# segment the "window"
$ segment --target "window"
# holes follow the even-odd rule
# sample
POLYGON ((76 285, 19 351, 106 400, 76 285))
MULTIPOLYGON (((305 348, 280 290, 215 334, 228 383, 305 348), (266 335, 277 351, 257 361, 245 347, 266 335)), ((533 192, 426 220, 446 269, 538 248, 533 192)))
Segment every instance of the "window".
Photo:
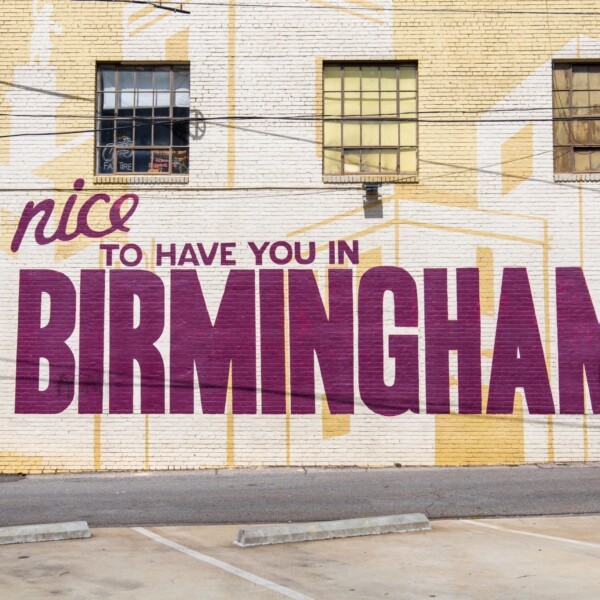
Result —
POLYGON ((182 174, 188 172, 189 156, 189 119, 190 113, 189 66, 145 66, 99 65, 98 70, 96 114, 97 120, 96 149, 96 173, 101 174, 182 174))
POLYGON ((554 129, 554 164, 556 173, 600 173, 600 63, 588 64, 554 63, 553 68, 553 103, 554 129))
POLYGON ((404 175, 417 175, 417 63, 369 63, 324 63, 323 106, 324 123, 323 132, 324 149, 323 156, 323 170, 326 180, 393 181, 404 175))

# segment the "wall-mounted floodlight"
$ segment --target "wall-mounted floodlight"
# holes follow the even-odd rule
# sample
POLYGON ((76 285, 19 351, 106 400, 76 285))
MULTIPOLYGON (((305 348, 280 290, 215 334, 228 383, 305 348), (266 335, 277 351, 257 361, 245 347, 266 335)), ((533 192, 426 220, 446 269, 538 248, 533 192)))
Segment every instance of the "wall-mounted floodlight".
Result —
POLYGON ((378 182, 365 182, 362 186, 366 193, 365 198, 365 204, 375 203, 380 199, 379 190, 382 184, 378 182))

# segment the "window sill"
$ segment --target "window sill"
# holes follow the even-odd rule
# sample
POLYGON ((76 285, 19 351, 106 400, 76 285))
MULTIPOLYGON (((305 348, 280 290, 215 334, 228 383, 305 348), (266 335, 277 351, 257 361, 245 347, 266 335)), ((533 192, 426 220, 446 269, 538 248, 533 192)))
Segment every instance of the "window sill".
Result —
POLYGON ((419 178, 418 174, 409 174, 407 175, 323 175, 323 183, 367 183, 371 182, 376 183, 387 183, 410 184, 419 183, 419 178))
POLYGON ((189 183, 189 175, 170 175, 166 174, 164 175, 95 175, 93 181, 97 184, 144 184, 148 185, 157 184, 165 184, 176 185, 189 183))
POLYGON ((554 174, 554 182, 600 182, 600 173, 561 173, 557 174, 554 174))

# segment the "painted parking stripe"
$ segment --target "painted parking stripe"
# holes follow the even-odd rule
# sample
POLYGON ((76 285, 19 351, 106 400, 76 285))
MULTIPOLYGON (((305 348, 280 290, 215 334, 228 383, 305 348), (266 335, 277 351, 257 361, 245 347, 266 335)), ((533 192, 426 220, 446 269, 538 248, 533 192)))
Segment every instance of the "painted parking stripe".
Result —
POLYGON ((286 597, 296 600, 312 600, 310 597, 258 576, 212 557, 201 553, 157 534, 142 527, 132 527, 133 530, 155 541, 196 559, 221 569, 225 571, 276 592, 286 597))
POLYGON ((507 528, 478 521, 462 519, 461 522, 486 528, 497 530, 504 532, 533 537, 554 541, 562 542, 591 548, 600 549, 600 544, 596 543, 548 535, 507 528))

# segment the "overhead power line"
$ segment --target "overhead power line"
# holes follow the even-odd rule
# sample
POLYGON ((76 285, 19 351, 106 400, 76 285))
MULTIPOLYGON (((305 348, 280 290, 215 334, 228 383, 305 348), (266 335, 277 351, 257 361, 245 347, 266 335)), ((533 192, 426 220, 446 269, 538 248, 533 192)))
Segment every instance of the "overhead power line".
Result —
MULTIPOLYGON (((540 111, 548 112, 553 111, 552 107, 521 107, 515 108, 485 109, 445 109, 418 111, 418 115, 435 114, 471 114, 512 113, 516 112, 524 114, 540 111)), ((200 120, 234 118, 240 118, 270 120, 299 120, 304 119, 311 120, 324 118, 323 115, 313 114, 299 115, 263 115, 249 116, 199 117, 183 117, 172 120, 200 120)), ((77 119, 100 118, 110 120, 111 116, 103 117, 96 115, 70 114, 42 114, 20 113, 0 112, 0 116, 7 116, 21 118, 68 118, 77 119)), ((559 109, 564 111, 575 109, 579 110, 592 109, 599 109, 598 105, 580 106, 566 106, 561 104, 559 109)), ((150 121, 168 119, 168 117, 116 117, 121 118, 150 121)), ((392 114, 373 113, 361 116, 370 118, 391 117, 392 114)), ((405 114, 417 114, 412 111, 405 114)))
POLYGON ((355 12, 380 13, 384 12, 393 13, 430 13, 453 14, 480 14, 503 15, 523 15, 542 16, 553 15, 565 17, 600 16, 600 11, 562 10, 547 11, 543 10, 508 9, 480 8, 476 9, 460 8, 443 8, 439 7, 433 8, 409 7, 375 7, 357 6, 354 2, 351 6, 337 5, 330 6, 313 4, 262 3, 232 2, 211 2, 193 1, 189 2, 173 0, 159 0, 155 2, 142 0, 70 0, 75 2, 86 3, 100 2, 109 3, 121 3, 150 5, 158 8, 186 14, 191 13, 182 7, 194 6, 209 7, 228 7, 255 9, 259 8, 293 10, 337 10, 347 8, 355 12))
MULTIPOLYGON (((411 119, 403 119, 387 117, 382 118, 374 115, 373 117, 361 117, 365 119, 372 118, 380 122, 414 122, 420 124, 486 124, 491 123, 495 124, 516 123, 547 122, 593 122, 600 121, 600 115, 596 116, 559 117, 551 118, 532 118, 526 117, 515 119, 424 119, 419 118, 411 119)), ((153 119, 153 123, 166 124, 176 122, 201 122, 236 121, 263 121, 276 120, 302 122, 339 122, 343 120, 335 116, 324 118, 320 116, 308 117, 282 117, 229 115, 216 117, 164 118, 153 119)), ((118 126, 101 129, 96 128, 58 131, 54 132, 25 132, 0 135, 0 139, 19 137, 80 134, 133 128, 142 125, 149 120, 132 118, 128 119, 132 124, 118 126)), ((361 121, 360 117, 347 117, 344 121, 361 121)))
POLYGON ((176 13, 190 14, 190 11, 184 9, 183 6, 185 1, 180 2, 172 1, 163 3, 162 0, 151 1, 141 0, 72 0, 70 1, 85 2, 103 2, 114 3, 137 4, 153 6, 154 8, 161 9, 176 13))
MULTIPOLYGON (((350 8, 354 11, 374 13, 384 12, 399 13, 436 13, 459 14, 529 15, 542 16, 551 15, 576 17, 583 16, 600 16, 600 11, 562 10, 547 11, 542 9, 538 10, 479 8, 475 9, 461 8, 447 8, 437 7, 433 8, 411 7, 380 7, 376 8, 357 5, 353 3, 351 7, 345 6, 328 6, 313 4, 268 3, 262 2, 253 3, 243 2, 191 1, 184 5, 189 6, 222 7, 250 8, 315 10, 336 10, 340 8, 350 8)), ((162 5, 178 4, 180 3, 170 0, 166 0, 162 5)), ((82 1, 95 1, 93 0, 78 0, 82 1)), ((127 2, 132 0, 119 0, 127 2)))

